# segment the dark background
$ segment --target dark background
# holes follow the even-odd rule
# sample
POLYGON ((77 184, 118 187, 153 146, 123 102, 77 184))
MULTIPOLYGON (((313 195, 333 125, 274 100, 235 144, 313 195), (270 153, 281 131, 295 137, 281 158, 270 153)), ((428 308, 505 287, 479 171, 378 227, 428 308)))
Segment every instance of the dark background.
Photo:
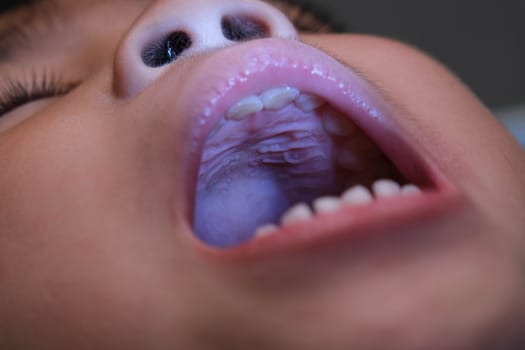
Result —
POLYGON ((500 109, 525 103, 525 0, 504 0, 500 1, 472 0, 348 0, 300 0, 319 11, 345 31, 377 34, 397 39, 414 45, 436 57, 444 63, 463 79, 486 104, 493 109, 500 109))

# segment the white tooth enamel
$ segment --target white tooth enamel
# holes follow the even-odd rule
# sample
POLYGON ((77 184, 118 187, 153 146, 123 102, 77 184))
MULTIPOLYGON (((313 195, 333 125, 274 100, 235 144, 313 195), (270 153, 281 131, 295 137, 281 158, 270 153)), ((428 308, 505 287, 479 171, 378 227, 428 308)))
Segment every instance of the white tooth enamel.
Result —
POLYGON ((281 224, 285 226, 301 221, 307 220, 313 217, 313 213, 307 204, 303 203, 299 203, 291 208, 282 216, 281 220, 281 224))
POLYGON ((401 193, 401 188, 399 184, 394 181, 387 179, 383 179, 375 182, 372 186, 374 193, 377 198, 386 198, 391 197, 397 195, 401 193))
POLYGON ((344 203, 356 205, 363 205, 368 204, 373 202, 373 198, 372 193, 365 187, 360 185, 349 189, 342 195, 342 199, 344 203))
POLYGON ((336 136, 350 136, 357 131, 357 127, 345 116, 329 108, 328 107, 325 111, 322 121, 324 129, 329 133, 336 136))
POLYGON ((255 237, 259 238, 270 235, 275 232, 278 228, 278 226, 271 224, 266 224, 268 225, 264 225, 258 228, 255 233, 255 237))
POLYGON ((239 101, 228 110, 226 114, 226 119, 235 120, 241 120, 245 118, 254 113, 261 111, 264 107, 264 106, 261 100, 258 96, 249 96, 239 101))
POLYGON ((405 195, 417 195, 422 193, 421 189, 418 187, 414 185, 410 184, 406 185, 404 185, 401 190, 402 194, 405 195))
POLYGON ((314 208, 316 213, 320 214, 325 213, 329 213, 334 212, 338 210, 342 207, 343 203, 341 199, 336 197, 322 197, 317 199, 313 202, 313 206, 314 208))
POLYGON ((303 93, 295 100, 295 103, 298 108, 305 112, 311 112, 322 106, 326 103, 323 99, 317 96, 312 95, 303 93))
POLYGON ((265 92, 260 95, 260 98, 265 108, 269 110, 278 110, 282 108, 291 103, 297 99, 300 93, 297 89, 290 87, 286 86, 265 91, 265 92))

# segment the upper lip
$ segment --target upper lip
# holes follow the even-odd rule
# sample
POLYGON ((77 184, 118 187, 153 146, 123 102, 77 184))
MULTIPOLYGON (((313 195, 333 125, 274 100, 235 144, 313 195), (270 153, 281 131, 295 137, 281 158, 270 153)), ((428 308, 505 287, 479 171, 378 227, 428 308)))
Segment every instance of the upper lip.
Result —
POLYGON ((293 86, 301 91, 317 95, 323 98, 331 105, 347 114, 382 150, 403 174, 408 179, 421 185, 428 185, 442 192, 452 193, 452 187, 440 170, 429 161, 430 157, 419 149, 411 145, 411 141, 403 132, 394 116, 396 112, 373 86, 356 72, 325 53, 298 41, 273 38, 253 41, 215 51, 199 58, 199 64, 191 73, 191 81, 186 85, 178 108, 189 118, 190 142, 188 157, 192 176, 188 176, 188 199, 191 204, 194 200, 194 192, 201 153, 207 136, 218 121, 233 104, 244 97, 258 94, 262 91, 284 85, 293 86))

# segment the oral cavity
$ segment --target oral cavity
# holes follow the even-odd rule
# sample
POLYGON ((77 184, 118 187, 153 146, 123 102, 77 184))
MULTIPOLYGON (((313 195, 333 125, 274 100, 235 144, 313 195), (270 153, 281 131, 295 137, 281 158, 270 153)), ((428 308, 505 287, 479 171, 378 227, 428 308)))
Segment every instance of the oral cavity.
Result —
POLYGON ((285 226, 320 215, 336 212, 349 205, 373 205, 374 201, 393 196, 418 195, 421 189, 407 183, 384 153, 347 117, 329 105, 321 98, 298 90, 292 87, 285 86, 275 88, 241 99, 228 110, 208 137, 203 150, 197 183, 194 219, 194 231, 203 242, 216 247, 231 247, 275 231, 279 225, 285 226))

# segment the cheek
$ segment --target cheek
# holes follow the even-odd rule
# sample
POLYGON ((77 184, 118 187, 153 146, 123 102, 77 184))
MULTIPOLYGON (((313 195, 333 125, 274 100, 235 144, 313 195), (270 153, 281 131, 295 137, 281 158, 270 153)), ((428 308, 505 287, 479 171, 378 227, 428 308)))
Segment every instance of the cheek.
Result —
MULTIPOLYGON (((35 332, 33 341, 37 342, 52 334, 67 343, 67 337, 81 337, 81 329, 89 329, 91 339, 107 333, 117 340, 126 331, 139 337, 144 330, 143 321, 154 326, 168 289, 184 294, 184 288, 171 286, 179 281, 165 279, 166 263, 174 253, 176 244, 166 244, 163 236, 154 232, 173 232, 166 217, 162 217, 142 190, 145 182, 141 159, 145 158, 133 141, 132 130, 124 130, 109 117, 77 116, 73 112, 56 115, 49 114, 36 116, 0 136, 0 311, 0 329, 7 329, 15 339, 27 339, 27 332, 35 332)), ((170 272, 182 277, 188 269, 177 270, 178 263, 170 272)), ((26 348, 37 348, 36 344, 28 344, 26 348)))

